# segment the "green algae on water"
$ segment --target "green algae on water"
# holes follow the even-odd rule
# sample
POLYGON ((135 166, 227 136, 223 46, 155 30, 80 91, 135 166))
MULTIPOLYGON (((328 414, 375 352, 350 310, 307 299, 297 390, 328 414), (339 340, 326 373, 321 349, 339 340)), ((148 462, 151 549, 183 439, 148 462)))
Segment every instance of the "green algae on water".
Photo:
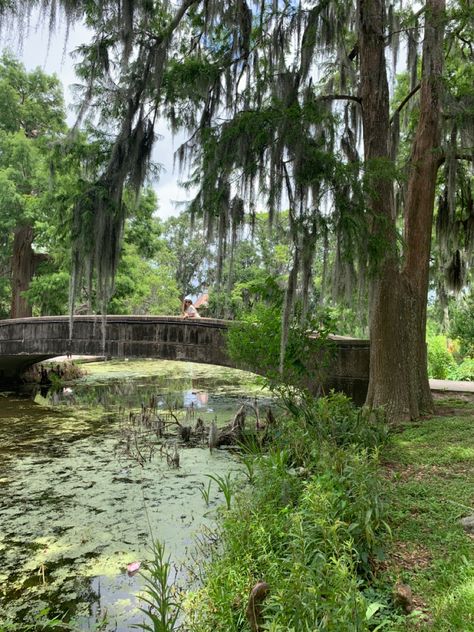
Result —
MULTIPOLYGON (((258 396, 269 397, 249 375, 239 371, 186 363, 152 362, 110 362, 86 366, 88 375, 78 381, 66 392, 60 391, 34 401, 12 395, 2 397, 0 413, 0 519, 0 621, 28 622, 31 614, 47 607, 51 615, 60 614, 79 622, 80 629, 90 629, 107 610, 111 629, 129 630, 132 623, 140 620, 136 596, 142 585, 140 576, 129 577, 125 568, 129 562, 150 560, 152 539, 161 539, 176 564, 183 563, 193 542, 193 535, 203 524, 212 525, 212 519, 199 489, 208 482, 207 473, 223 474, 238 468, 229 452, 194 448, 181 449, 181 469, 172 471, 157 454, 144 468, 117 453, 119 407, 136 408, 153 393, 164 401, 172 394, 184 409, 187 401, 204 402, 196 411, 208 420, 217 416, 220 422, 229 421, 242 400, 258 396)), ((215 487, 211 492, 211 507, 216 507, 222 500, 215 487)))

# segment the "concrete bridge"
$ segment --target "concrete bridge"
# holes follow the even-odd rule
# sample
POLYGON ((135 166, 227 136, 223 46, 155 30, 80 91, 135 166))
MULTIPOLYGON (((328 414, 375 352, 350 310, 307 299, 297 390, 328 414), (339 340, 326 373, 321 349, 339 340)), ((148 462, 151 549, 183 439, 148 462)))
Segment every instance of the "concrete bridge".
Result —
MULTIPOLYGON (((226 354, 225 335, 229 325, 228 321, 204 318, 196 320, 165 316, 106 316, 105 347, 103 343, 102 320, 100 316, 74 316, 73 339, 69 341, 69 316, 54 316, 49 317, 14 319, 0 321, 0 383, 7 384, 18 383, 22 372, 33 364, 69 352, 75 355, 103 355, 113 358, 145 358, 190 361, 239 368, 226 354)), ((326 387, 346 392, 357 403, 363 403, 367 391, 369 370, 369 341, 334 336, 334 349, 327 372, 326 387)))

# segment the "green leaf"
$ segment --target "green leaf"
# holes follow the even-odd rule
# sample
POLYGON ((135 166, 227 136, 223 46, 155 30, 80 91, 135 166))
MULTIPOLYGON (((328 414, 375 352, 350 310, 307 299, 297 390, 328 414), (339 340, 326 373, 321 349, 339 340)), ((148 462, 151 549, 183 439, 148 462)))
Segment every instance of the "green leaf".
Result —
POLYGON ((385 607, 384 604, 378 602, 374 602, 370 604, 369 604, 366 611, 366 619, 367 621, 371 619, 375 613, 385 607))

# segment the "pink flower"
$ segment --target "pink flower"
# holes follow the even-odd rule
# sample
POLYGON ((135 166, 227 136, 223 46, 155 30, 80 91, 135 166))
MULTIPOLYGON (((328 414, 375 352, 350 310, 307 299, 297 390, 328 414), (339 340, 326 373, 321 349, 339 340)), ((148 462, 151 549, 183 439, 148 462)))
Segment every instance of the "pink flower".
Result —
POLYGON ((135 562, 129 563, 127 566, 127 572, 129 576, 132 576, 137 573, 141 566, 141 562, 137 561, 135 562))

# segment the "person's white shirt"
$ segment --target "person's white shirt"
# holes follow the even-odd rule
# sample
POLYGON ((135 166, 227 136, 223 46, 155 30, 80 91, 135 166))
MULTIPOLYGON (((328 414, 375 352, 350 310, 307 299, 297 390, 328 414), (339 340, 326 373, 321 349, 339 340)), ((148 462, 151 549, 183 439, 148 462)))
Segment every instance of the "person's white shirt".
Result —
POLYGON ((189 318, 200 318, 200 316, 196 308, 192 305, 192 304, 188 306, 185 311, 185 316, 189 318))

